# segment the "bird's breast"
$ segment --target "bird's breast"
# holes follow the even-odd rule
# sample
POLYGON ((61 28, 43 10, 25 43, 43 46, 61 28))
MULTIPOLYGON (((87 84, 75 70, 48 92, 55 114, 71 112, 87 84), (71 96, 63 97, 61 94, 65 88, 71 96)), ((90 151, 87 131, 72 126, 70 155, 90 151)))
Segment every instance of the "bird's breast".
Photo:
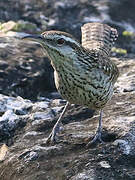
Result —
POLYGON ((69 102, 75 104, 77 104, 89 107, 95 109, 102 108, 107 102, 111 97, 113 93, 113 86, 108 77, 104 75, 103 74, 102 72, 90 71, 86 70, 81 72, 78 70, 79 71, 73 70, 68 70, 68 68, 63 68, 59 71, 56 71, 54 72, 55 80, 56 87, 64 99, 65 99, 69 102))

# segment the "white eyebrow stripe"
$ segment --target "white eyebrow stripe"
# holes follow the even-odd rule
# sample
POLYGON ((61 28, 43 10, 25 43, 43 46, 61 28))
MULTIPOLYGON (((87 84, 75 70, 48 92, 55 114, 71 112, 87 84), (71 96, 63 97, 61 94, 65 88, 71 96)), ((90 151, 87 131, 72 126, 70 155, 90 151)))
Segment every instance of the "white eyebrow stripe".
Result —
POLYGON ((65 36, 62 35, 61 38, 65 39, 65 41, 70 41, 68 42, 74 43, 78 45, 80 44, 75 40, 72 38, 65 36))
POLYGON ((48 35, 47 37, 48 39, 52 39, 52 36, 54 37, 55 36, 56 39, 61 38, 62 38, 66 41, 68 41, 77 45, 79 45, 79 41, 78 43, 75 39, 72 38, 61 34, 62 35, 56 34, 55 35, 48 35))

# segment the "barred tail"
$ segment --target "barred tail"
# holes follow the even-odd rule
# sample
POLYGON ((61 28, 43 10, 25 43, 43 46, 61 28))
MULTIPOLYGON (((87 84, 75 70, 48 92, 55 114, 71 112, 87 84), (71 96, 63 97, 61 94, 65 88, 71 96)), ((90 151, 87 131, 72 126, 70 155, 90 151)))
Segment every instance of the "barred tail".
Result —
POLYGON ((95 50, 107 55, 109 55, 112 47, 118 36, 117 31, 117 30, 105 24, 97 23, 86 23, 88 24, 84 24, 81 28, 82 32, 82 46, 87 49, 91 50, 95 50))

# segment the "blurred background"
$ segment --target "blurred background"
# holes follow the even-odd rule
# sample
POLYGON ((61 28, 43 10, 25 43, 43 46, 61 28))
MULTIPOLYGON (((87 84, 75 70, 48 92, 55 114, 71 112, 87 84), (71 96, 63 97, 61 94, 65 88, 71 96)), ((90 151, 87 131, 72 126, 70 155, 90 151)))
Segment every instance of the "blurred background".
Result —
POLYGON ((16 96, 19 95, 26 98, 35 99, 39 96, 46 95, 51 91, 55 91, 55 87, 53 77, 53 70, 47 58, 43 54, 39 45, 31 42, 27 43, 19 39, 24 33, 41 33, 46 30, 54 29, 68 32, 81 41, 81 27, 84 23, 91 22, 99 22, 106 23, 117 29, 119 34, 119 37, 112 51, 112 56, 133 57, 135 53, 135 44, 134 40, 135 24, 135 2, 132 0, 66 0, 57 1, 59 0, 22 0, 24 1, 16 0, 0 0, 0 72, 1 76, 0 81, 0 93, 16 96))

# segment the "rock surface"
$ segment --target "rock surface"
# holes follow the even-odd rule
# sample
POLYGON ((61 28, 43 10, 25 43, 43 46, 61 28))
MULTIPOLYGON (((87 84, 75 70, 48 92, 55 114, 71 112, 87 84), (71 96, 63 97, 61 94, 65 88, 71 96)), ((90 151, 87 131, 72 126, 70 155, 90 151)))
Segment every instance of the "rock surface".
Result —
POLYGON ((10 1, 0 0, 0 22, 1 20, 0 30, 0 116, 0 180, 75 180, 135 180, 135 56, 131 54, 135 52, 134 39, 134 1, 125 0, 115 1, 116 0, 109 1, 105 0, 101 1, 87 0, 64 1, 48 0, 28 0, 22 1, 16 0, 10 1), (42 52, 41 48, 38 44, 26 41, 19 40, 23 33, 33 33, 42 31, 48 29, 56 29, 66 31, 72 34, 79 39, 81 34, 80 29, 81 25, 91 21, 98 21, 107 23, 117 28, 119 32, 119 38, 115 47, 126 49, 123 54, 116 51, 112 53, 112 59, 118 66, 120 71, 120 75, 115 87, 115 92, 113 98, 107 105, 104 110, 103 121, 103 138, 105 144, 97 144, 88 148, 86 146, 87 142, 93 137, 97 127, 99 114, 82 106, 72 105, 66 113, 63 119, 63 130, 60 134, 56 144, 48 146, 45 142, 60 114, 66 102, 60 96, 56 91, 53 78, 53 70, 48 59, 42 52), (131 31, 133 35, 128 34, 123 36, 122 32, 126 30, 131 31), (27 27, 34 24, 33 29, 27 27), (10 19, 15 22, 9 23, 10 19), (20 26, 19 22, 22 22, 22 26, 20 26))
POLYGON ((14 37, 1 37, 0 40, 0 75, 1 73, 0 82, 0 93, 2 93, 6 95, 19 96, 32 99, 37 98, 37 96, 42 94, 43 92, 47 91, 51 91, 55 90, 55 87, 53 79, 53 70, 51 66, 49 61, 46 56, 44 56, 41 48, 39 44, 34 43, 27 41, 29 42, 24 42, 24 41, 14 37))
POLYGON ((135 118, 135 80, 134 76, 135 72, 135 59, 122 58, 112 58, 118 66, 121 73, 117 83, 115 92, 113 97, 104 110, 103 123, 103 138, 106 143, 104 144, 98 144, 89 148, 85 148, 88 138, 92 138, 96 129, 98 121, 98 111, 92 118, 93 112, 83 107, 72 105, 66 114, 63 122, 64 132, 61 133, 57 144, 53 145, 46 145, 45 141, 65 104, 65 101, 60 99, 51 99, 45 98, 35 102, 18 97, 19 98, 12 98, 7 96, 1 95, 1 122, 5 123, 5 127, 0 129, 1 136, 3 137, 0 141, 4 143, 6 139, 10 140, 11 136, 13 138, 12 143, 9 147, 9 151, 5 157, 4 161, 0 163, 0 172, 2 180, 9 180, 11 179, 16 180, 21 179, 19 180, 27 179, 25 180, 66 179, 78 180, 87 179, 89 180, 94 179, 134 179, 135 177, 135 118))

